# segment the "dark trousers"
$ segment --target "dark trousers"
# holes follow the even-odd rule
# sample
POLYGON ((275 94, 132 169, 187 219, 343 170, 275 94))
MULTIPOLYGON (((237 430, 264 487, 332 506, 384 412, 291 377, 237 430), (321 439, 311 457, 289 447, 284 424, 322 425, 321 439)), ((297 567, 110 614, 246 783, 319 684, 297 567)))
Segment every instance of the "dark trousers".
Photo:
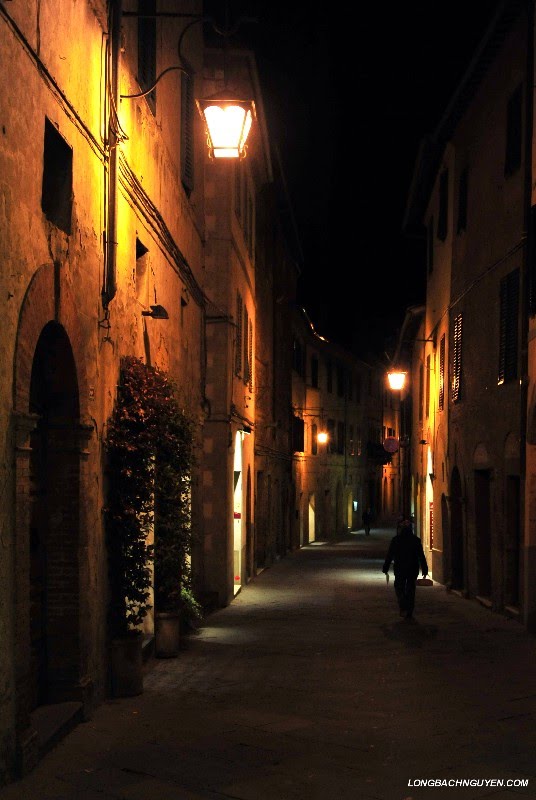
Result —
POLYGON ((395 575, 394 586, 400 610, 408 614, 412 614, 414 609, 416 585, 416 577, 403 575, 395 575))

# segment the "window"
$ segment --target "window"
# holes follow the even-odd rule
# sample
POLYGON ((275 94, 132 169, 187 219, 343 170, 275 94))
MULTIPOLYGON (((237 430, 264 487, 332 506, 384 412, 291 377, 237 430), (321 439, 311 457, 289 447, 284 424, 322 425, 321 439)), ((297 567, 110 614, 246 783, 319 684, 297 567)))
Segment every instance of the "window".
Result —
POLYGON ((242 373, 242 341, 243 319, 243 301, 241 295, 237 291, 236 306, 236 338, 235 361, 235 374, 239 377, 242 373))
POLYGON ((457 233, 459 234, 467 230, 467 215, 468 193, 468 170, 466 167, 460 176, 458 199, 457 233))
POLYGON ((506 132, 505 159, 504 173, 507 177, 511 175, 521 166, 522 141, 522 85, 519 85, 510 97, 508 101, 507 109, 506 132))
POLYGON ((424 391, 424 368, 421 362, 419 369, 419 406, 418 417, 420 423, 423 419, 423 413, 424 391))
POLYGON ((453 345, 453 366, 452 389, 452 402, 458 402, 461 398, 461 381, 462 359, 462 328, 463 318, 462 314, 458 314, 454 320, 453 345))
POLYGON ((440 340, 439 367, 439 391, 438 406, 440 411, 444 411, 444 384, 445 374, 444 376, 445 368, 445 337, 444 333, 440 340))
POLYGON ((135 283, 136 297, 141 303, 146 304, 148 295, 148 269, 147 256, 148 250, 138 238, 136 238, 136 255, 135 278, 135 283))
POLYGON ((434 259, 434 219, 435 218, 431 217, 427 229, 427 269, 428 275, 431 275, 433 271, 434 259))
POLYGON ((430 394, 431 372, 431 358, 429 354, 426 359, 426 377, 425 375, 426 383, 425 413, 426 418, 430 417, 429 416, 430 410, 430 394))
POLYGON ((439 206, 437 230, 437 236, 442 242, 447 238, 448 226, 448 170, 444 169, 441 174, 439 184, 439 206))
POLYGON ((43 169, 41 207, 47 219, 67 234, 71 234, 72 198, 72 169, 73 151, 54 126, 49 120, 45 118, 43 169))
MULTIPOLYGON (((156 14, 156 0, 138 0, 138 13, 145 16, 138 17, 138 83, 144 92, 154 85, 156 78, 156 17, 147 16, 156 14)), ((156 87, 144 97, 154 115, 156 111, 156 87)))
POLYGON ((327 424, 328 442, 327 449, 329 453, 334 453, 336 450, 336 425, 335 420, 331 419, 327 419, 327 424))
POLYGON ((250 333, 250 325, 249 314, 244 303, 243 337, 243 380, 246 385, 250 379, 249 345, 250 345, 249 337, 250 333))
POLYGON ((300 340, 296 336, 293 343, 293 368, 298 374, 303 376, 304 368, 304 361, 303 346, 300 340))
POLYGON ((345 371, 343 366, 337 364, 337 395, 340 397, 344 397, 345 371))
POLYGON ((311 429, 311 451, 312 455, 316 455, 318 452, 318 429, 316 424, 312 424, 311 429))
POLYGON ((317 355, 312 355, 311 360, 311 384, 313 388, 318 388, 319 384, 318 382, 319 368, 319 364, 317 355))
POLYGON ((337 422, 337 454, 344 454, 345 450, 345 441, 346 427, 344 422, 337 422))
POLYGON ((333 388, 333 369, 332 362, 328 361, 326 365, 327 375, 327 391, 332 394, 333 388))
POLYGON ((518 345, 518 319, 519 297, 519 270, 516 269, 501 280, 500 291, 500 329, 498 385, 502 384, 517 377, 518 345))
POLYGON ((247 380, 249 391, 252 392, 253 390, 253 363, 254 365, 253 356, 253 325, 251 320, 249 321, 248 338, 248 380, 247 380))
POLYGON ((293 447, 293 452, 304 452, 304 422, 302 418, 294 416, 293 419, 292 435, 293 447))
POLYGON ((181 160, 181 181, 188 196, 190 196, 194 186, 194 111, 193 80, 191 76, 185 73, 181 73, 181 150, 180 154, 181 160))
POLYGON ((360 404, 361 402, 362 385, 361 374, 357 374, 356 376, 355 385, 355 398, 357 403, 360 404))
POLYGON ((349 427, 349 455, 354 457, 355 453, 354 429, 354 426, 350 424, 349 427))
POLYGON ((242 219, 242 208, 243 204, 242 197, 242 189, 243 185, 241 164, 239 161, 234 164, 235 173, 234 196, 234 201, 235 215, 240 223, 242 219))

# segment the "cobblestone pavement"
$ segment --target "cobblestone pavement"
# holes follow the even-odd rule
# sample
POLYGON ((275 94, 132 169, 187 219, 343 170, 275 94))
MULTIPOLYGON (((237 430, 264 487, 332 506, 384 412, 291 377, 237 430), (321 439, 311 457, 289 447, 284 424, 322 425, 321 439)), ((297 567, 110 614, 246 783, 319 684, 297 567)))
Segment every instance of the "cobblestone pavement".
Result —
POLYGON ((230 606, 211 614, 197 633, 187 637, 178 659, 149 661, 142 696, 106 702, 97 709, 91 721, 81 724, 45 757, 30 776, 0 791, 0 800, 199 800, 229 798, 248 800, 452 800, 536 798, 536 639, 525 633, 520 624, 450 593, 440 586, 418 589, 414 622, 399 618, 392 581, 387 585, 380 567, 393 530, 374 530, 366 540, 362 531, 334 544, 317 544, 289 554, 245 587, 230 606), (463 780, 473 782, 473 786, 447 786, 463 780), (442 785, 422 786, 423 781, 437 780, 442 785))

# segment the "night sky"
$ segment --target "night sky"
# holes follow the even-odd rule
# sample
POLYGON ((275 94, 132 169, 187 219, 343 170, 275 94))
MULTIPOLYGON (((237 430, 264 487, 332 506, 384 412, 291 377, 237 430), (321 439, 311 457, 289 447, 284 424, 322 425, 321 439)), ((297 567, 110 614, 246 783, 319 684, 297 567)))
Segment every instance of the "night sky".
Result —
POLYGON ((216 1, 217 10, 226 7, 231 19, 246 13, 257 17, 259 23, 242 26, 241 38, 251 41, 257 52, 270 134, 279 142, 304 257, 298 297, 319 333, 363 355, 391 352, 407 306, 425 301, 424 245, 402 235, 402 221, 420 138, 435 129, 496 8, 495 0, 451 0, 447 3, 356 4, 351 14, 342 5, 319 2, 216 1))

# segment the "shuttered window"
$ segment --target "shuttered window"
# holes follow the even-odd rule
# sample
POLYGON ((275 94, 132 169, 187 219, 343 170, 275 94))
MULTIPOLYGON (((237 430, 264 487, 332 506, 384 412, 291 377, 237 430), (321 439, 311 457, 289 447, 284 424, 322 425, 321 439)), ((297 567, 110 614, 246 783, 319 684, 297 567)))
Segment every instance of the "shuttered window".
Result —
POLYGON ((419 422, 422 422, 423 418, 423 413, 424 391, 424 368, 421 362, 419 369, 419 415, 418 413, 419 422))
POLYGON ((500 291, 500 333, 498 383, 500 385, 510 380, 517 378, 518 346, 519 287, 519 270, 516 269, 501 280, 500 291))
POLYGON ((181 72, 181 181, 188 196, 190 195, 194 187, 194 107, 193 76, 181 72))
MULTIPOLYGON (((149 17, 156 14, 156 0, 138 0, 138 14, 147 16, 139 16, 138 21, 138 82, 142 90, 145 91, 155 84, 156 78, 156 17, 149 17)), ((154 115, 156 109, 156 88, 144 97, 154 115)))
POLYGON ((439 365, 439 391, 438 406, 440 411, 444 411, 444 396, 445 374, 445 335, 442 335, 440 342, 439 365))
POLYGON ((426 359, 426 377, 425 375, 426 383, 425 413, 426 418, 428 418, 430 414, 430 394, 431 372, 431 358, 429 354, 426 359))
POLYGON ((448 228, 448 170, 445 169, 441 174, 439 185, 439 209, 438 216, 437 237, 444 242, 447 236, 448 228))
POLYGON ((243 335, 243 380, 246 385, 249 381, 249 365, 248 361, 249 345, 249 317, 247 309, 244 304, 243 335))
POLYGON ((254 391, 253 390, 253 325, 251 321, 249 322, 248 341, 248 387, 250 392, 254 391))
POLYGON ((458 314, 454 320, 453 345, 453 366, 452 389, 452 402, 458 402, 461 398, 461 381, 462 359, 462 325, 463 319, 462 314, 458 314))
POLYGON ((236 375, 240 376, 242 372, 242 329, 243 307, 243 302, 240 293, 237 293, 236 304, 236 336, 235 359, 235 371, 236 375))

